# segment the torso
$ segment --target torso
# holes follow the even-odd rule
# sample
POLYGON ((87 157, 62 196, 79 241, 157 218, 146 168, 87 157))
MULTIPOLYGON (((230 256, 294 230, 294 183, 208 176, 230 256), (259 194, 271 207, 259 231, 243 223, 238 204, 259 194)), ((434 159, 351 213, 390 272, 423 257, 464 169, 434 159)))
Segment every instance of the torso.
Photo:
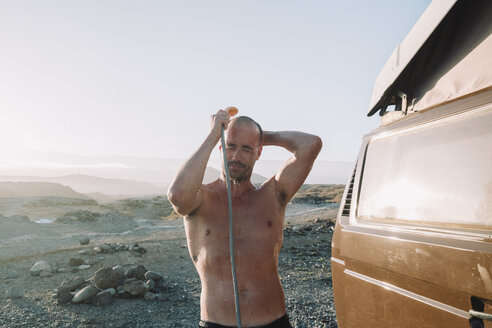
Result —
MULTIPOLYGON (((240 195, 233 195, 233 207, 235 258, 240 299, 241 318, 244 326, 253 326, 265 324, 274 321, 286 313, 283 290, 278 275, 278 256, 282 246, 285 205, 279 200, 275 191, 275 181, 271 179, 258 188, 254 188, 240 195)), ((229 252, 229 225, 227 193, 219 181, 201 187, 203 202, 192 215, 184 219, 189 251, 201 280, 202 285, 201 304, 201 320, 213 322, 228 326, 236 325, 233 285, 229 252)))

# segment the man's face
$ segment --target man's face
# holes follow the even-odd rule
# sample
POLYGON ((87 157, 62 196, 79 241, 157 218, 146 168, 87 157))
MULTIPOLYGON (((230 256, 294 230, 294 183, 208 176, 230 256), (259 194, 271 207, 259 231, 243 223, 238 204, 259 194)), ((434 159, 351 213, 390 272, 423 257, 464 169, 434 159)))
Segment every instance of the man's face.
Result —
POLYGON ((226 146, 226 152, 230 177, 232 181, 242 182, 243 181, 249 181, 252 173, 255 162, 260 157, 262 148, 260 145, 259 136, 259 132, 257 128, 247 124, 237 123, 231 122, 228 128, 225 132, 226 146))

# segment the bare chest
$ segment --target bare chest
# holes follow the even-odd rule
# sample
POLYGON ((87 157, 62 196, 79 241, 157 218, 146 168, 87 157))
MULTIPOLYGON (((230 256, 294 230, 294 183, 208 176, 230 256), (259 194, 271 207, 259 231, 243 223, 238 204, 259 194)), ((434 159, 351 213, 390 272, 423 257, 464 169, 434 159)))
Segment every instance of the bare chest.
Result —
MULTIPOLYGON (((234 243, 236 254, 242 261, 250 263, 276 260, 282 244, 283 228, 285 209, 272 197, 260 192, 233 199, 233 223, 234 243)), ((227 199, 221 195, 214 195, 217 197, 210 197, 191 220, 185 221, 190 252, 195 255, 194 261, 205 260, 212 265, 228 261, 229 255, 229 221, 227 199)))

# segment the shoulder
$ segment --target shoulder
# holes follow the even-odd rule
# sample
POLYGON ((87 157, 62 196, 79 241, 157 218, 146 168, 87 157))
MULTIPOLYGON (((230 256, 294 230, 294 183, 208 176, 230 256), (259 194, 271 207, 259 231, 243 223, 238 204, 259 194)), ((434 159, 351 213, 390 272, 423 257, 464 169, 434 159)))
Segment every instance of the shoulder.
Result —
POLYGON ((219 181, 217 180, 207 184, 202 184, 198 192, 201 194, 201 201, 199 206, 194 210, 185 217, 189 219, 197 216, 197 214, 210 207, 215 205, 220 196, 219 192, 220 194, 219 181))

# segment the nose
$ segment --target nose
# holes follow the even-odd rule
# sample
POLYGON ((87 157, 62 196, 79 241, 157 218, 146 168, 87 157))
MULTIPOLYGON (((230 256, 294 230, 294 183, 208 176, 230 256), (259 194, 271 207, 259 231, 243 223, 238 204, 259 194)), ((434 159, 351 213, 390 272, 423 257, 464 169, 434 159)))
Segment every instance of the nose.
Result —
POLYGON ((231 159, 233 160, 237 160, 239 157, 239 152, 236 148, 236 150, 232 151, 231 155, 231 159))

